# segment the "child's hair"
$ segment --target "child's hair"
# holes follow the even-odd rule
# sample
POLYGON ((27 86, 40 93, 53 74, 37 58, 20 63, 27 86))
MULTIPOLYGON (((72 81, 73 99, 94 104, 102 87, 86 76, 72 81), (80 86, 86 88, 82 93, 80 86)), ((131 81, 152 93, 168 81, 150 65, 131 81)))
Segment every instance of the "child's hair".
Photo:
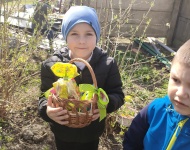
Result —
POLYGON ((81 23, 86 23, 90 25, 94 30, 96 34, 96 41, 97 43, 100 38, 100 25, 98 19, 97 13, 96 13, 95 9, 87 6, 72 6, 65 14, 63 20, 61 31, 62 31, 63 37, 66 41, 67 40, 67 36, 69 32, 76 24, 81 23))
POLYGON ((178 50, 175 56, 174 57, 173 61, 172 59, 172 64, 176 62, 182 63, 188 66, 189 68, 190 66, 190 39, 182 45, 178 50))

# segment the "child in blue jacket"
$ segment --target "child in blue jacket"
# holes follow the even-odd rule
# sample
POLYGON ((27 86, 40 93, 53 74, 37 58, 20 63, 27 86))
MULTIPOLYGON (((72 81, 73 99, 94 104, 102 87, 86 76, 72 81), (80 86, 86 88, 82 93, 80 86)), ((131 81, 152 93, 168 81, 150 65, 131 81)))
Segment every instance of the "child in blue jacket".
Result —
POLYGON ((181 46, 174 57, 171 67, 168 88, 168 95, 162 98, 158 98, 151 102, 151 103, 141 110, 139 114, 133 120, 131 125, 128 130, 125 134, 123 144, 123 149, 126 150, 186 150, 190 150, 190 39, 185 44, 181 46))

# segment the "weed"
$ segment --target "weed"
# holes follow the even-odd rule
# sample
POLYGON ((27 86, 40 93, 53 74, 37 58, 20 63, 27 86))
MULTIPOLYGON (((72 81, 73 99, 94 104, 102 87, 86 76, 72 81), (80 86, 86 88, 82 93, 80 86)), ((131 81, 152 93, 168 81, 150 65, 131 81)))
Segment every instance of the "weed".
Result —
MULTIPOLYGON (((156 58, 145 54, 142 51, 141 45, 137 46, 135 45, 134 40, 136 34, 143 23, 145 24, 141 39, 146 39, 146 32, 152 20, 147 17, 151 9, 154 5, 155 0, 151 1, 149 8, 137 26, 130 25, 130 30, 125 32, 121 32, 122 28, 131 21, 133 5, 136 5, 136 0, 131 0, 131 4, 124 10, 122 10, 122 0, 118 1, 119 8, 116 13, 113 3, 113 0, 105 1, 109 7, 99 10, 99 16, 102 21, 102 34, 100 42, 97 44, 108 52, 110 56, 114 57, 118 64, 123 84, 123 90, 125 94, 125 104, 117 111, 111 114, 107 118, 107 124, 105 133, 102 137, 107 140, 102 140, 102 144, 107 141, 109 133, 119 127, 119 131, 115 138, 121 147, 122 137, 127 127, 122 125, 123 124, 118 125, 117 118, 119 116, 135 116, 141 108, 142 108, 156 97, 160 97, 166 94, 169 73, 167 69, 158 62, 156 58), (124 46, 120 49, 123 40, 124 46), (104 13, 104 17, 100 15, 104 13), (112 37, 113 34, 117 36, 112 37), (128 37, 127 39, 123 37, 128 37)), ((40 64, 42 60, 46 59, 47 55, 47 51, 42 51, 38 46, 42 39, 42 36, 38 35, 34 36, 29 35, 24 31, 20 29, 16 29, 9 26, 7 21, 8 15, 9 17, 14 9, 18 10, 17 8, 20 4, 33 3, 33 0, 23 0, 21 1, 12 1, 8 3, 0 4, 0 8, 2 6, 7 10, 7 14, 5 16, 5 23, 0 26, 0 94, 0 117, 6 116, 4 114, 10 112, 14 109, 23 110, 24 106, 27 110, 27 104, 32 100, 36 100, 39 95, 40 78, 39 76, 40 64), (7 8, 11 6, 12 10, 7 8), (18 104, 15 107, 15 102, 18 104), (25 40, 25 43, 21 42, 25 40)), ((0 135, 0 143, 4 140, 7 142, 11 142, 15 140, 13 136, 4 136, 0 135)), ((22 114, 22 118, 27 118, 29 114, 25 110, 22 114)), ((0 120, 0 127, 4 125, 4 120, 0 120)), ((2 146, 1 149, 5 150, 6 148, 2 146)), ((48 125, 45 121, 43 125, 48 125)), ((2 133, 2 128, 0 128, 0 133, 2 133)), ((48 150, 48 146, 43 149, 48 150)), ((35 104, 37 108, 36 102, 34 101, 35 104)))

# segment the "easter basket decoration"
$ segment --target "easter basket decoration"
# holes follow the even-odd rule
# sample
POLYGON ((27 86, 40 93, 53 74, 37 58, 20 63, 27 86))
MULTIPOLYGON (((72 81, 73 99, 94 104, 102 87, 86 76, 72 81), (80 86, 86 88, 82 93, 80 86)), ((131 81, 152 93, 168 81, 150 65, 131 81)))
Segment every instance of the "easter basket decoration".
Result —
MULTIPOLYGON (((67 74, 67 80, 65 87, 69 90, 65 92, 66 93, 62 92, 63 96, 59 95, 59 96, 53 92, 52 96, 55 107, 62 107, 67 110, 69 117, 67 120, 69 123, 64 126, 67 126, 73 128, 81 128, 87 126, 91 123, 94 109, 98 108, 97 103, 98 99, 97 86, 97 81, 94 72, 92 68, 88 62, 80 58, 71 59, 69 63, 64 63, 62 64, 67 64, 69 67, 64 68, 64 66, 63 65, 62 70, 58 69, 57 72, 58 73, 67 74), (86 65, 90 72, 92 78, 93 84, 94 85, 88 84, 82 84, 78 86, 75 82, 74 77, 80 74, 77 73, 77 68, 74 68, 75 71, 73 72, 72 73, 73 69, 72 67, 77 67, 72 63, 76 62, 82 62, 86 65), (73 96, 66 96, 64 95, 68 95, 69 92, 73 96), (69 64, 72 64, 72 66, 69 66, 69 64), (69 78, 70 75, 70 80, 69 78)), ((62 90, 64 89, 62 85, 62 90)), ((56 84, 55 82, 54 85, 56 84)))

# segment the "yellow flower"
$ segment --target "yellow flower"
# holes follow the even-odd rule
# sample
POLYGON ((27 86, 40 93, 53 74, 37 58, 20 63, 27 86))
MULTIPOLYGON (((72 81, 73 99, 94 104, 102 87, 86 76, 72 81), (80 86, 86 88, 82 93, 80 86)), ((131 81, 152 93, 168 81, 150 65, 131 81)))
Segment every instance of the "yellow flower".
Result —
POLYGON ((133 97, 129 95, 125 96, 124 100, 126 101, 124 102, 132 102, 133 97))

